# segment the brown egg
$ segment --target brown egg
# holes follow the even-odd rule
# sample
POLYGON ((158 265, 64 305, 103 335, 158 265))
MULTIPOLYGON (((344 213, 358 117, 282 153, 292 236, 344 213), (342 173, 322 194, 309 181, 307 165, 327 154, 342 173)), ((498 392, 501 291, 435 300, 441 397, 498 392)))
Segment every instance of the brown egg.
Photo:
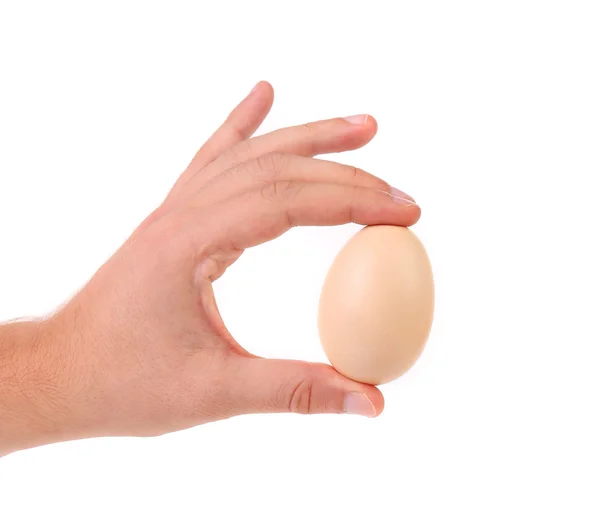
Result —
POLYGON ((412 367, 420 355, 428 338, 433 320, 434 286, 430 261, 420 240, 408 228, 392 226, 369 226, 362 229, 349 240, 336 257, 325 279, 319 303, 318 326, 322 346, 332 366, 342 374, 357 381, 375 385, 386 383, 399 377, 412 367))

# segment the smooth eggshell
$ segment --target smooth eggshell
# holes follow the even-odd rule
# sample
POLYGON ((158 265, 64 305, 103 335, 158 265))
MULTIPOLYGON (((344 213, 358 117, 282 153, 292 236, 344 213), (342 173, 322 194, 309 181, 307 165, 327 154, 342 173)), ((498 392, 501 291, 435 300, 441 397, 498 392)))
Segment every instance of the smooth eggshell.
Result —
POLYGON ((431 265, 424 246, 414 233, 405 227, 389 226, 367 226, 354 235, 341 250, 332 264, 324 282, 319 303, 318 326, 322 346, 332 366, 342 374, 357 381, 375 385, 386 383, 399 377, 412 367, 422 352, 429 335, 433 321, 434 287, 431 265))

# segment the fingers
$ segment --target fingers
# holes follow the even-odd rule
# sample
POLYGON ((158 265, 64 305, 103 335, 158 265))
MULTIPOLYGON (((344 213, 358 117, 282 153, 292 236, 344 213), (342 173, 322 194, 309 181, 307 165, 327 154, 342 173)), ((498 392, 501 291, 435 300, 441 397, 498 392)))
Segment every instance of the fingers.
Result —
POLYGON ((271 153, 241 164, 223 173, 207 184, 203 185, 201 195, 205 201, 213 203, 262 184, 290 181, 333 183, 361 186, 388 190, 389 186, 385 181, 365 171, 352 166, 345 165, 334 162, 288 154, 271 153))
POLYGON ((257 358, 236 357, 236 374, 230 388, 230 402, 239 414, 256 413, 285 413, 314 414, 325 413, 354 414, 370 417, 376 417, 383 411, 384 401, 382 393, 374 386, 356 382, 341 375, 330 366, 325 364, 286 360, 272 360, 257 358))
POLYGON ((269 83, 262 81, 257 84, 247 97, 240 102, 223 123, 198 151, 171 191, 178 191, 199 171, 217 158, 229 148, 252 136, 264 120, 272 107, 274 96, 273 88, 269 83))
POLYGON ((322 154, 342 152, 359 148, 367 144, 375 135, 377 131, 377 123, 373 118, 367 115, 358 115, 345 118, 338 118, 308 123, 303 125, 281 129, 243 142, 233 146, 226 152, 212 163, 199 180, 204 184, 223 171, 245 162, 272 153, 282 153, 310 157, 322 154))
POLYGON ((415 203, 391 190, 387 191, 359 186, 325 183, 310 183, 291 181, 270 183, 228 200, 211 209, 211 220, 206 229, 212 230, 215 238, 222 245, 240 249, 252 247, 276 238, 295 226, 334 226, 352 222, 363 225, 378 225, 385 224, 403 226, 410 226, 420 218, 420 208, 415 203))

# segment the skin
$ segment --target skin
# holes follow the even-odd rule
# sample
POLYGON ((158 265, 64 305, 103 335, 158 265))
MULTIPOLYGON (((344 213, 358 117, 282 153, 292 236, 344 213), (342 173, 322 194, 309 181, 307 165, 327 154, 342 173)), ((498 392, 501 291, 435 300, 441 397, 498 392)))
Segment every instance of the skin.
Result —
POLYGON ((384 408, 383 396, 375 386, 353 382, 326 364, 267 359, 249 353, 232 337, 221 320, 211 285, 249 248, 276 238, 295 226, 320 226, 353 223, 364 225, 386 224, 410 226, 420 218, 420 209, 413 199, 366 171, 313 157, 363 147, 377 132, 376 120, 366 115, 313 122, 252 138, 273 104, 273 88, 262 81, 232 112, 210 139, 202 146, 159 207, 143 221, 121 248, 99 269, 82 290, 52 315, 42 320, 20 321, 0 326, 0 456, 22 449, 63 441, 102 436, 156 436, 210 422, 250 413, 353 413, 375 418, 384 408))

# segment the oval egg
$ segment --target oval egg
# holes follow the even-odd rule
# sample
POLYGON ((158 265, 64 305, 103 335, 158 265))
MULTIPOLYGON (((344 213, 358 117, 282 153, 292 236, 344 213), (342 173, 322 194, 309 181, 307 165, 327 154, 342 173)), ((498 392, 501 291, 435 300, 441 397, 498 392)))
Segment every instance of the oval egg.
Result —
POLYGON ((421 354, 429 335, 433 321, 434 287, 431 265, 424 246, 414 233, 403 226, 366 226, 353 236, 337 255, 326 276, 319 301, 318 326, 322 346, 332 366, 343 375, 360 382, 377 385, 389 382, 399 377, 411 368, 421 354))

